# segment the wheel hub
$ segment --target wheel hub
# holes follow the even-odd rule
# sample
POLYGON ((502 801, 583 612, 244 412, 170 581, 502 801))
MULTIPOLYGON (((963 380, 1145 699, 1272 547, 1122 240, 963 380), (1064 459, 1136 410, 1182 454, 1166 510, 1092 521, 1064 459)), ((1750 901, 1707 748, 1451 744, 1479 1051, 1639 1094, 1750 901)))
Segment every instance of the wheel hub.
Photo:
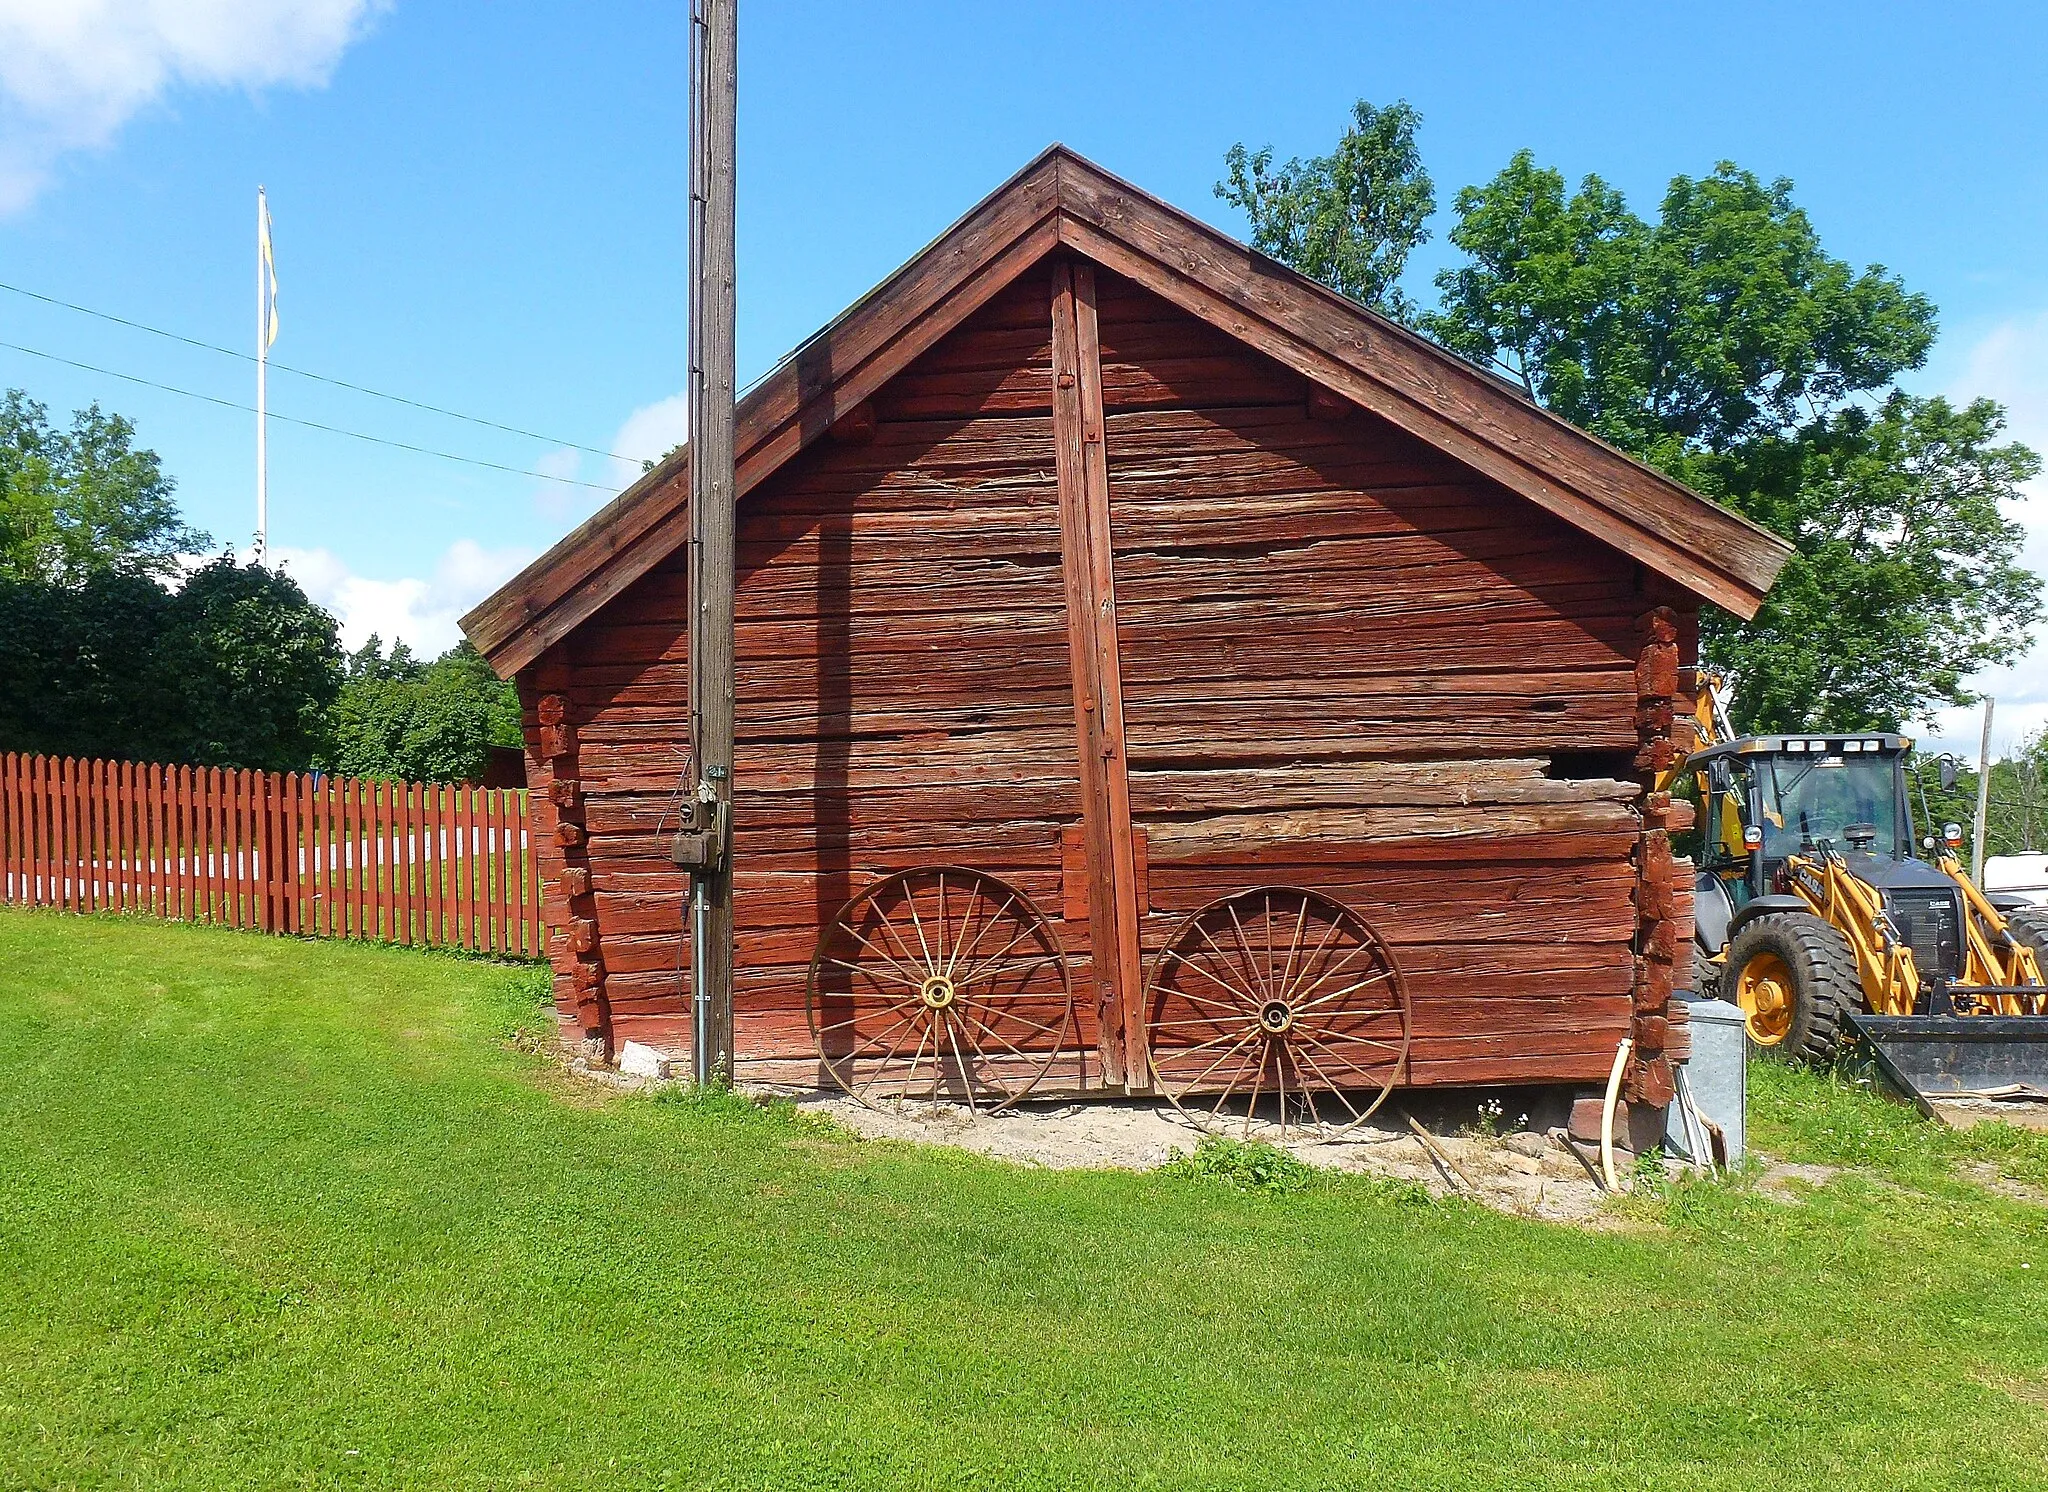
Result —
POLYGON ((1294 1024, 1294 1012, 1286 1002, 1277 999, 1268 1001, 1260 1008, 1259 1017, 1260 1028, 1269 1035, 1278 1036, 1286 1033, 1294 1024))
POLYGON ((920 988, 920 997, 924 1005, 933 1010, 943 1010, 953 1003, 956 995, 955 986, 949 978, 935 974, 925 979, 920 988))
POLYGON ((1737 1003, 1744 1013, 1746 1027, 1751 1040, 1762 1046, 1776 1045, 1785 1039, 1790 1029, 1794 1003, 1793 978, 1790 970, 1780 958, 1770 954, 1760 954, 1743 968, 1737 983, 1737 1003))

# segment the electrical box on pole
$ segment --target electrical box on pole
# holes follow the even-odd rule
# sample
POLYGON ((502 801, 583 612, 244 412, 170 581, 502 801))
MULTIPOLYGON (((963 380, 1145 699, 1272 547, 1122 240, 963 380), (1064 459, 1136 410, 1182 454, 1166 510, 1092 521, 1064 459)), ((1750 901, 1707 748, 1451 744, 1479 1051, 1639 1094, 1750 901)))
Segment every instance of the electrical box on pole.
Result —
POLYGON ((733 758, 734 548, 736 0, 693 0, 691 21, 690 292, 689 460, 690 508, 689 636, 691 759, 697 778, 688 821, 672 846, 675 861, 691 873, 692 1031, 693 1078, 700 1084, 729 1080, 733 1067, 732 1022, 733 933, 730 815, 733 758))

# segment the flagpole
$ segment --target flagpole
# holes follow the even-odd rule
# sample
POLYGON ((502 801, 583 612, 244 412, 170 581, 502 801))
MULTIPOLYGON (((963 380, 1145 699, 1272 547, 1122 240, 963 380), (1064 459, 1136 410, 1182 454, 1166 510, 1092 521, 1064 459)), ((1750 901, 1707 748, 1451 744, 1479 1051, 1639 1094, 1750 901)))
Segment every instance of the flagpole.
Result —
POLYGON ((267 225, 267 206, 264 187, 258 187, 256 272, 258 322, 257 329, 256 416, 256 508, 255 551, 258 562, 264 559, 267 542, 267 356, 269 341, 268 283, 263 244, 267 225))

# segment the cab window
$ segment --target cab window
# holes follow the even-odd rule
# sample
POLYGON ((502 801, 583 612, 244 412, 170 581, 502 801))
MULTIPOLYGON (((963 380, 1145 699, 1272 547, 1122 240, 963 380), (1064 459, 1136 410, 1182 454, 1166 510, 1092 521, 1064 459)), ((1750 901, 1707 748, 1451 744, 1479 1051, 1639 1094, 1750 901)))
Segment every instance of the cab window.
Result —
POLYGON ((1690 804, 1693 811, 1691 828, 1671 834, 1672 853, 1689 859, 1697 868, 1705 864, 1704 852, 1707 815, 1700 783, 1700 774, 1696 771, 1686 773, 1672 785, 1673 799, 1690 804))

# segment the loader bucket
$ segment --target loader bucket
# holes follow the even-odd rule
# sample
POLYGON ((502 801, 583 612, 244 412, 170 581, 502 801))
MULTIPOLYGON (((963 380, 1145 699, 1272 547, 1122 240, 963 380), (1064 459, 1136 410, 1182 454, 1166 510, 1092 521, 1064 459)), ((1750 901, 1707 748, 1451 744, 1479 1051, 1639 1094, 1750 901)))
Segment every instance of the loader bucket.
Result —
POLYGON ((1851 1012, 1848 1019, 1886 1081, 1931 1118, 1934 1101, 1966 1099, 2048 1102, 2048 1016, 1878 1016, 1851 1012))

